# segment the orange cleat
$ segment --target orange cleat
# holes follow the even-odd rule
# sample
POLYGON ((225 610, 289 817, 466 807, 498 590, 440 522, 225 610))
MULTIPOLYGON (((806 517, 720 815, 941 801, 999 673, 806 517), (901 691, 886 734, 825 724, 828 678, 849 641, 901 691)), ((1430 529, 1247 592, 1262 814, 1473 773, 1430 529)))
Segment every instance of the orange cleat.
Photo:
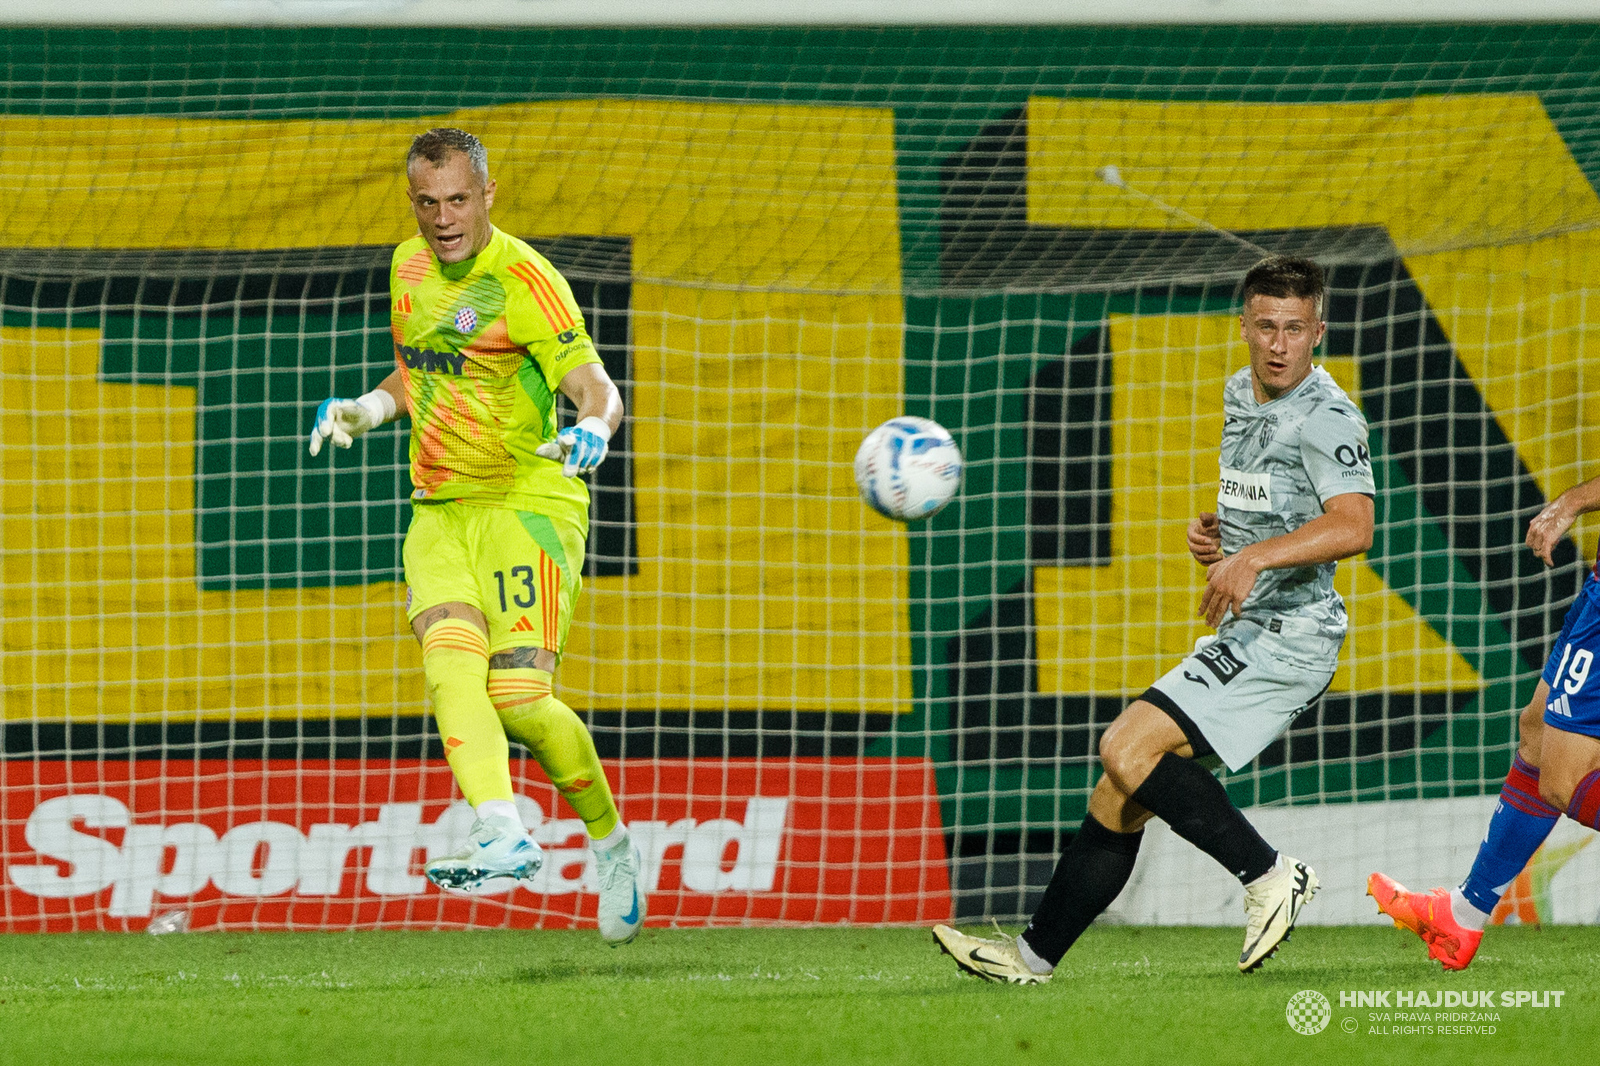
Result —
POLYGON ((1463 970, 1469 965, 1482 939, 1483 933, 1462 927, 1453 916, 1450 889, 1436 888, 1428 892, 1412 892, 1383 873, 1372 873, 1367 881, 1367 893, 1375 900, 1380 911, 1394 920, 1395 927, 1410 930, 1427 944, 1429 957, 1438 960, 1446 970, 1463 970))

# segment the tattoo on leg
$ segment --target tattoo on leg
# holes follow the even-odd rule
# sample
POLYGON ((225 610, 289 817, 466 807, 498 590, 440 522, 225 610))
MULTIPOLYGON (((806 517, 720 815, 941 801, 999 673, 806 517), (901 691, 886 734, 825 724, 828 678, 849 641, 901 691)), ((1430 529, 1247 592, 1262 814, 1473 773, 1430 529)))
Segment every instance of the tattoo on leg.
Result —
POLYGON ((420 642, 429 628, 441 621, 453 618, 468 622, 487 635, 488 629, 486 621, 477 609, 465 603, 445 603, 426 609, 417 615, 412 624, 414 634, 420 642))
POLYGON ((422 611, 414 620, 413 627, 419 638, 434 624, 450 616, 450 608, 446 604, 422 611))
POLYGON ((545 649, 530 647, 519 647, 494 653, 489 660, 490 669, 542 669, 538 663, 538 658, 545 649))

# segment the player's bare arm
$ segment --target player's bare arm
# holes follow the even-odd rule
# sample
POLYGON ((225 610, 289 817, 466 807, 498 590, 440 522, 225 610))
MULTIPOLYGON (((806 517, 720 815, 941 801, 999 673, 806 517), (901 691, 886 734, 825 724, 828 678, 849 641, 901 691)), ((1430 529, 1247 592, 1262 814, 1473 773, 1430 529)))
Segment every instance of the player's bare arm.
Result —
POLYGON ((1214 512, 1202 512, 1190 521, 1187 531, 1187 547, 1198 563, 1206 566, 1222 561, 1224 557, 1221 551, 1221 530, 1218 515, 1214 512))
POLYGON ((562 379, 557 388, 577 406, 578 420, 558 435, 557 439, 540 446, 535 454, 563 464, 562 473, 568 477, 591 473, 606 458, 610 439, 622 421, 623 408, 619 392, 601 365, 593 363, 573 368, 562 379))
POLYGON ((1530 523, 1525 542, 1535 556, 1549 566, 1553 566, 1552 552, 1554 547, 1567 532, 1578 516, 1600 509, 1600 476, 1565 491, 1543 508, 1530 523))
POLYGON ((1374 524, 1374 499, 1362 493, 1345 493, 1324 501, 1324 514, 1289 533, 1257 542, 1210 566, 1199 612, 1210 626, 1216 627, 1230 610, 1237 615, 1253 589, 1261 571, 1334 562, 1368 550, 1372 543, 1374 524))
POLYGON ((614 434, 621 422, 624 412, 620 393, 601 364, 592 363, 573 368, 561 380, 558 389, 573 402, 577 410, 577 422, 581 424, 585 419, 596 418, 607 424, 608 434, 614 434))

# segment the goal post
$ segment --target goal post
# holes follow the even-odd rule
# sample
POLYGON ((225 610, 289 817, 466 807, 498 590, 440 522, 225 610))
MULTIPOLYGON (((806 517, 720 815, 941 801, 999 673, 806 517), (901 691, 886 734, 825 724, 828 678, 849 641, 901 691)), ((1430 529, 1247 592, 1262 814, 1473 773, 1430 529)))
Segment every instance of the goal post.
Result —
MULTIPOLYGON (((1204 575, 1183 550, 1183 525, 1213 497, 1222 379, 1243 363, 1236 288, 1259 249, 1313 255, 1331 272, 1323 364, 1367 414, 1378 493, 1374 547, 1337 572, 1352 624, 1331 690, 1250 768, 1223 776, 1233 798, 1290 835, 1326 843, 1330 912, 1354 921, 1353 880, 1414 845, 1353 836, 1349 820, 1429 817, 1447 828, 1418 869, 1453 875, 1515 750, 1515 720, 1596 548, 1600 525, 1581 521, 1548 571, 1520 546, 1528 518, 1559 491, 1597 472, 1594 363, 1600 28, 1533 23, 1501 26, 1061 27, 466 30, 450 63, 415 65, 428 38, 408 29, 8 30, 0 182, 14 208, 0 217, 0 713, 0 929, 134 928, 178 910, 196 927, 543 926, 591 923, 595 903, 577 825, 529 758, 516 766, 522 803, 555 858, 540 885, 474 901, 442 896, 419 880, 420 860, 464 831, 404 618, 399 546, 410 514, 403 425, 312 460, 303 438, 320 399, 363 392, 391 367, 387 251, 411 233, 401 164, 412 133, 443 123, 474 129, 489 147, 498 226, 531 241, 567 276, 630 415, 595 483, 585 588, 558 684, 591 727, 647 858, 655 919, 678 924, 930 921, 1025 914, 1085 809, 1103 727, 1206 631, 1194 614, 1204 575), (901 528, 859 504, 849 462, 866 431, 901 412, 938 420, 964 449, 963 492, 931 522, 901 528)), ((1138 887, 1119 914, 1149 920, 1138 887)))

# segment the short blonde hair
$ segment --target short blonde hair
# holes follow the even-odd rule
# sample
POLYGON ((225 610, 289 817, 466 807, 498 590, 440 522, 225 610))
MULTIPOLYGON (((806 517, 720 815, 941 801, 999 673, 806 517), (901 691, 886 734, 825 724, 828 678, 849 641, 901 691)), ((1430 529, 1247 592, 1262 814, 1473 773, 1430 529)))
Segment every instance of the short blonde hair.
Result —
POLYGON ((430 129, 414 137, 407 156, 406 164, 408 172, 415 160, 424 159, 436 167, 443 166, 452 154, 460 153, 467 156, 474 172, 481 183, 488 184, 488 173, 487 150, 480 140, 470 133, 459 128, 446 127, 430 129))

